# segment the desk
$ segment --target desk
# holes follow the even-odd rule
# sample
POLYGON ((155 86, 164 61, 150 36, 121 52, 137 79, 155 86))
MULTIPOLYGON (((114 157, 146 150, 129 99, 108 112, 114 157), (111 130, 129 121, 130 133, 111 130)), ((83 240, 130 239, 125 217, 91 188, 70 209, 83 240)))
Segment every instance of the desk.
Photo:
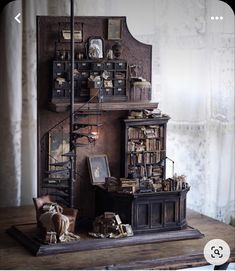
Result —
POLYGON ((131 224, 133 230, 135 234, 142 233, 153 233, 162 232, 168 230, 179 230, 185 228, 187 224, 186 219, 186 195, 190 188, 183 189, 179 191, 149 192, 151 193, 136 193, 128 194, 130 193, 107 192, 108 191, 97 186, 96 191, 96 216, 103 214, 106 211, 112 211, 120 216, 122 223, 127 224, 131 224))
POLYGON ((160 243, 121 247, 116 248, 85 251, 38 257, 32 256, 32 254, 4 231, 12 225, 35 222, 35 213, 33 205, 24 207, 6 208, 0 208, 0 269, 104 269, 149 269, 153 268, 158 269, 170 269, 185 268, 195 266, 207 265, 203 255, 203 249, 205 245, 209 240, 217 238, 225 240, 230 245, 231 251, 230 261, 235 261, 235 239, 234 241, 235 228, 190 210, 187 210, 187 218, 188 224, 198 229, 206 236, 201 239, 175 241, 160 243))

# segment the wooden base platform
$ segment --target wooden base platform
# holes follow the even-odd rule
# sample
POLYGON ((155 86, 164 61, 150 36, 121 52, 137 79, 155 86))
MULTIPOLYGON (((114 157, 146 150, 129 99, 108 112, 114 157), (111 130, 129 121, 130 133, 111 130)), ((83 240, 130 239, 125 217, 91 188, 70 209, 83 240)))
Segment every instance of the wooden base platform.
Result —
POLYGON ((201 238, 204 236, 200 231, 193 228, 189 226, 185 229, 176 231, 169 231, 161 233, 157 233, 139 234, 132 237, 128 237, 116 239, 96 239, 89 236, 85 234, 78 234, 82 238, 78 241, 73 241, 65 243, 50 244, 50 245, 41 243, 37 237, 37 227, 35 223, 31 224, 27 224, 15 225, 8 229, 7 228, 7 233, 9 234, 21 243, 25 247, 31 251, 35 256, 39 256, 55 254, 60 253, 92 250, 110 248, 143 244, 149 244, 156 243, 179 240, 183 240, 201 238))

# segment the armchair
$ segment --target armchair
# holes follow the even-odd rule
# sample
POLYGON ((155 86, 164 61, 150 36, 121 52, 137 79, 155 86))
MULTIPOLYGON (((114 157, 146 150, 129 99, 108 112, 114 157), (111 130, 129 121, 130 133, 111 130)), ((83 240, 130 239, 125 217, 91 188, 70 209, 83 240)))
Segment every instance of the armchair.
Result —
MULTIPOLYGON (((50 195, 45 195, 37 198, 33 198, 33 200, 36 212, 36 218, 38 226, 41 227, 41 224, 39 220, 40 217, 43 212, 43 205, 46 203, 51 203, 53 202, 51 199, 50 195)), ((77 209, 69 208, 64 208, 63 206, 63 214, 68 217, 70 223, 68 231, 74 233, 75 231, 76 219, 78 211, 77 209)))

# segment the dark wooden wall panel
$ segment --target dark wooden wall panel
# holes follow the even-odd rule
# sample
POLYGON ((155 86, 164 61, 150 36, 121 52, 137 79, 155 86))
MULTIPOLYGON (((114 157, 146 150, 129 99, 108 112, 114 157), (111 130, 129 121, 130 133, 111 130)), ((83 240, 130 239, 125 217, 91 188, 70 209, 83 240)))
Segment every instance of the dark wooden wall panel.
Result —
MULTIPOLYGON (((42 174, 47 164, 46 158, 41 151, 42 143, 41 139, 43 138, 50 128, 63 119, 68 116, 68 112, 59 113, 51 112, 48 106, 50 99, 52 84, 52 62, 55 56, 55 44, 58 39, 60 25, 63 24, 69 29, 70 18, 61 16, 49 17, 51 16, 39 16, 37 19, 37 84, 38 106, 38 181, 42 178, 42 174)), ((100 130, 99 138, 95 144, 85 148, 78 148, 77 153, 77 169, 78 173, 74 191, 75 201, 75 207, 79 208, 81 215, 92 215, 94 211, 94 192, 91 186, 88 171, 86 159, 87 155, 94 154, 107 154, 109 161, 111 176, 120 177, 121 147, 121 135, 120 118, 126 118, 127 111, 114 111, 112 112, 104 112, 101 117, 101 122, 103 125, 100 130)), ((143 65, 143 72, 142 76, 149 81, 151 81, 151 45, 146 45, 133 38, 127 27, 125 17, 117 17, 122 19, 123 23, 122 39, 120 40, 123 50, 120 59, 125 59, 130 64, 143 65)), ((83 28, 83 43, 79 44, 75 44, 75 49, 84 46, 90 36, 102 36, 105 41, 105 50, 110 49, 115 42, 107 40, 107 30, 109 17, 75 17, 75 24, 82 24, 83 28)), ((69 50, 69 43, 66 45, 69 50)))

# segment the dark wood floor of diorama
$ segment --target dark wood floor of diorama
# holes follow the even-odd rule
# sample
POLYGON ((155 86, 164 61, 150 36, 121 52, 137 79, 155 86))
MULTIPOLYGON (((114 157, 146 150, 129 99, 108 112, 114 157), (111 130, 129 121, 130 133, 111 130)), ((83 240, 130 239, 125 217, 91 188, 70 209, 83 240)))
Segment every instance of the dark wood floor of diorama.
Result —
POLYGON ((33 223, 29 224, 14 225, 6 231, 14 238, 18 241, 33 254, 36 256, 50 255, 53 254, 69 252, 82 251, 101 249, 135 245, 157 243, 170 241, 177 240, 185 240, 189 239, 202 238, 204 235, 199 231, 189 226, 183 230, 175 231, 169 231, 160 233, 142 234, 135 235, 131 237, 127 237, 115 239, 106 238, 104 239, 98 239, 90 237, 87 233, 78 233, 81 240, 62 243, 52 244, 44 244, 39 240, 38 235, 38 230, 36 224, 33 223))

